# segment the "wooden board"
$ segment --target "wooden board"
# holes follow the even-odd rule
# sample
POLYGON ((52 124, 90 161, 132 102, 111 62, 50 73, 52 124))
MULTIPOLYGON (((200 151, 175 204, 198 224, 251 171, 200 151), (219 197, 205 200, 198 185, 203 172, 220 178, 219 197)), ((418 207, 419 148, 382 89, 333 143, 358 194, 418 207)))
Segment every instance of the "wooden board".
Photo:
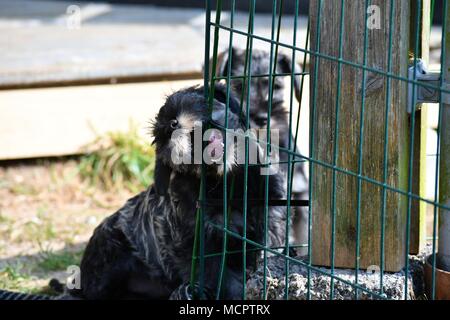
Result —
MULTIPOLYGON (((311 87, 311 107, 314 100, 313 93, 316 88, 316 111, 312 124, 315 135, 312 142, 314 149, 312 157, 332 165, 333 159, 338 63, 325 59, 319 59, 319 69, 314 70, 315 58, 311 58, 311 79, 314 79, 314 72, 318 72, 318 80, 311 87)), ((363 148, 362 176, 383 182, 384 118, 386 106, 386 77, 367 71, 363 148)), ((354 173, 358 173, 358 155, 362 83, 362 70, 342 64, 342 78, 338 138, 337 166, 354 173)), ((408 148, 408 121, 406 109, 406 83, 393 79, 391 83, 388 142, 387 185, 407 190, 408 148)), ((337 172, 336 183, 335 267, 351 268, 355 266, 357 199, 357 178, 337 172)), ((312 208, 313 212, 312 239, 312 260, 315 265, 330 266, 332 234, 332 170, 316 164, 313 168, 312 185, 312 208)), ((371 183, 363 181, 361 194, 360 267, 365 268, 372 265, 381 266, 381 232, 382 188, 371 183)), ((406 198, 388 190, 385 215, 385 258, 384 271, 399 271, 405 264, 406 198)), ((343 59, 358 63, 363 63, 364 22, 365 10, 363 1, 345 0, 345 20, 343 46, 343 59)), ((409 39, 409 22, 410 6, 408 1, 396 1, 392 30, 392 73, 406 77, 409 39)), ((369 30, 367 63, 371 68, 387 71, 389 34, 389 1, 377 0, 370 3, 380 7, 381 29, 369 30)), ((320 20, 320 52, 338 58, 339 40, 340 1, 321 1, 323 9, 320 20)), ((311 0, 311 50, 317 49, 316 34, 317 12, 319 0, 311 0)))
POLYGON ((0 1, 0 10, 3 14, 0 18, 0 54, 2 61, 0 68, 0 89, 88 84, 98 84, 122 82, 148 81, 156 79, 181 79, 201 77, 204 47, 203 31, 200 31, 204 21, 204 10, 196 9, 180 10, 138 5, 60 1, 34 0, 17 0, 13 1, 0 1))
POLYGON ((153 118, 165 100, 165 96, 174 90, 196 84, 201 84, 203 80, 199 80, 111 85, 103 85, 55 88, 0 91, 0 160, 50 156, 57 156, 75 154, 82 152, 85 146, 94 140, 97 136, 109 131, 128 130, 131 120, 141 129, 142 135, 150 140, 148 133, 149 121, 153 118))
MULTIPOLYGON (((66 9, 75 4, 70 1, 24 0, 0 1, 0 45, 0 89, 96 84, 188 79, 201 78, 204 59, 205 9, 167 8, 132 4, 96 3, 83 2, 75 3, 81 11, 81 19, 78 28, 69 27, 69 16, 66 9)), ((271 14, 258 14, 255 18, 255 34, 270 39, 271 14)), ((293 29, 293 16, 287 15, 282 21, 280 41, 291 44, 293 29)), ((236 11, 234 25, 236 29, 247 32, 248 13, 236 11)), ((307 18, 300 17, 298 23, 297 43, 304 43, 306 35, 307 18)), ((219 50, 225 50, 228 45, 228 30, 221 30, 219 50)), ((246 37, 235 33, 233 44, 245 48, 246 37)), ((267 42, 254 40, 254 48, 269 50, 271 45, 267 42)), ((229 26, 230 14, 223 12, 221 25, 229 26)))
MULTIPOLYGON (((426 186, 427 182, 426 165, 426 149, 428 126, 428 114, 429 104, 421 104, 416 112, 415 117, 414 140, 413 180, 413 193, 422 197, 426 197, 426 186)), ((427 203, 420 201, 413 199, 411 205, 410 247, 409 254, 417 254, 426 243, 426 217, 427 203)), ((431 5, 430 0, 422 0, 421 4, 419 37, 418 56, 428 64, 429 60, 430 30, 431 28, 430 23, 431 5)), ((414 53, 415 39, 415 29, 416 19, 412 18, 410 22, 411 37, 410 38, 410 51, 414 53)), ((417 11, 417 1, 411 0, 411 16, 416 17, 417 11)))
MULTIPOLYGON (((130 119, 140 127, 144 138, 150 139, 147 133, 148 121, 153 118, 163 103, 166 95, 175 90, 192 85, 203 83, 201 78, 197 80, 169 81, 129 84, 80 86, 76 87, 30 89, 22 90, 10 90, 0 91, 0 160, 26 158, 46 156, 60 156, 80 153, 85 145, 93 141, 97 135, 109 131, 128 130, 130 119)), ((309 108, 302 108, 300 120, 299 137, 306 137, 299 140, 300 153, 309 154, 307 141, 309 126, 309 108)), ((308 86, 308 77, 305 77, 303 104, 308 105, 309 101, 308 86)), ((297 119, 298 104, 294 102, 294 113, 293 118, 297 119)), ((289 101, 289 91, 285 90, 285 102, 289 101)))

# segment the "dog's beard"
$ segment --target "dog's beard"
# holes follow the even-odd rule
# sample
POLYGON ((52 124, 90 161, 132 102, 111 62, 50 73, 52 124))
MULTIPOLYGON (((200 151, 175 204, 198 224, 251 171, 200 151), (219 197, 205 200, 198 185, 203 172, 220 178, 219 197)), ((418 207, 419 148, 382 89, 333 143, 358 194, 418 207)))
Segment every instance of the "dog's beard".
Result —
POLYGON ((190 164, 194 163, 192 157, 192 147, 191 134, 190 134, 192 130, 186 129, 179 129, 173 134, 170 140, 169 145, 171 157, 171 161, 174 165, 185 164, 190 164))
POLYGON ((230 139, 224 139, 225 134, 217 129, 214 129, 210 131, 208 138, 208 145, 205 150, 204 155, 206 162, 210 165, 215 166, 217 171, 217 175, 222 176, 225 172, 225 166, 226 168, 226 172, 231 172, 236 163, 235 149, 233 143, 230 139))
POLYGON ((202 162, 207 165, 208 173, 222 176, 225 171, 225 163, 227 168, 227 172, 231 172, 232 168, 236 165, 235 149, 232 141, 227 142, 226 154, 225 153, 225 142, 224 135, 220 130, 214 129, 207 130, 205 134, 205 141, 203 141, 200 130, 200 137, 195 137, 194 129, 180 129, 173 134, 168 144, 166 155, 170 154, 170 165, 175 171, 184 172, 191 172, 200 175, 202 162), (225 155, 226 155, 226 161, 224 161, 225 155))

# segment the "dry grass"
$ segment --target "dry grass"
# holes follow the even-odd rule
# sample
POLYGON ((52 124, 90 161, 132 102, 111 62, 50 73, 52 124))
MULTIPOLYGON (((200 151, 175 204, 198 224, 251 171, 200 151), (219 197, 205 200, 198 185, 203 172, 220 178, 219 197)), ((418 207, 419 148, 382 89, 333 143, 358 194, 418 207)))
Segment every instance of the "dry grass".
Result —
POLYGON ((69 265, 79 264, 83 250, 94 229, 104 218, 117 210, 135 193, 146 188, 153 181, 154 151, 137 133, 137 128, 131 125, 129 133, 111 133, 95 141, 95 151, 78 158, 28 161, 0 163, 0 289, 15 290, 30 292, 46 292, 49 280, 54 277, 64 280, 66 276, 65 271, 69 265))
MULTIPOLYGON (((80 177, 79 170, 79 160, 38 161, 12 164, 0 166, 0 288, 13 290, 34 291, 44 289, 50 278, 65 270, 67 265, 74 264, 79 260, 82 250, 96 225, 105 217, 120 207, 133 193, 126 188, 110 190, 99 189, 80 177)), ((64 272, 58 276, 65 276, 64 272)))
MULTIPOLYGON (((93 159, 99 160, 103 154, 93 154, 77 159, 42 160, 0 164, 0 288, 30 292, 46 292, 49 279, 53 277, 64 279, 67 266, 79 263, 85 245, 91 235, 94 228, 106 217, 122 206, 127 199, 151 180, 138 180, 134 177, 123 175, 124 179, 108 185, 91 178, 86 179, 86 172, 80 173, 86 169, 86 164, 93 159)), ((151 153, 150 159, 139 168, 151 176, 152 168, 148 169, 148 164, 152 165, 151 153)), ((109 172, 111 173, 123 170, 123 163, 117 163, 118 168, 109 172)))
POLYGON ((100 137, 90 145, 86 149, 96 150, 88 154, 82 158, 79 167, 79 173, 93 185, 109 190, 126 188, 134 192, 138 192, 153 182, 153 172, 154 168, 155 152, 152 146, 139 135, 139 128, 131 122, 128 132, 112 132, 100 137))

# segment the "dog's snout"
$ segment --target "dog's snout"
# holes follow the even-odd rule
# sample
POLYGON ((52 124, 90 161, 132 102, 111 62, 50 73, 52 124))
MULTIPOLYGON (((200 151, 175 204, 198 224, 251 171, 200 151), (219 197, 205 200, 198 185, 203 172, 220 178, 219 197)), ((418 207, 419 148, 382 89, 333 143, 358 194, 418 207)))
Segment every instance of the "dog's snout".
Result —
POLYGON ((174 119, 170 121, 170 125, 171 129, 173 129, 174 130, 179 128, 179 123, 177 119, 174 119))

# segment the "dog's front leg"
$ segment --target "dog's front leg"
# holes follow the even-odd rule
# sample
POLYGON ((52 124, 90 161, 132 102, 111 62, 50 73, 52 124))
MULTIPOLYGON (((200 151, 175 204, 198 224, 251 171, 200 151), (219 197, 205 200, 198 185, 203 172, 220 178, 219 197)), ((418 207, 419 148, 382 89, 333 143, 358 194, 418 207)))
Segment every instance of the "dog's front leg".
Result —
MULTIPOLYGON (((233 300, 242 298, 243 282, 243 278, 242 271, 237 270, 236 266, 224 265, 223 271, 221 267, 222 263, 222 257, 220 256, 206 257, 204 261, 203 284, 200 284, 199 276, 197 276, 197 281, 191 286, 190 282, 187 281, 174 290, 170 296, 170 300, 182 300, 203 299, 211 300, 220 299, 233 300), (219 287, 220 274, 222 274, 222 282, 219 287)), ((220 252, 220 250, 216 250, 215 253, 220 252)))

